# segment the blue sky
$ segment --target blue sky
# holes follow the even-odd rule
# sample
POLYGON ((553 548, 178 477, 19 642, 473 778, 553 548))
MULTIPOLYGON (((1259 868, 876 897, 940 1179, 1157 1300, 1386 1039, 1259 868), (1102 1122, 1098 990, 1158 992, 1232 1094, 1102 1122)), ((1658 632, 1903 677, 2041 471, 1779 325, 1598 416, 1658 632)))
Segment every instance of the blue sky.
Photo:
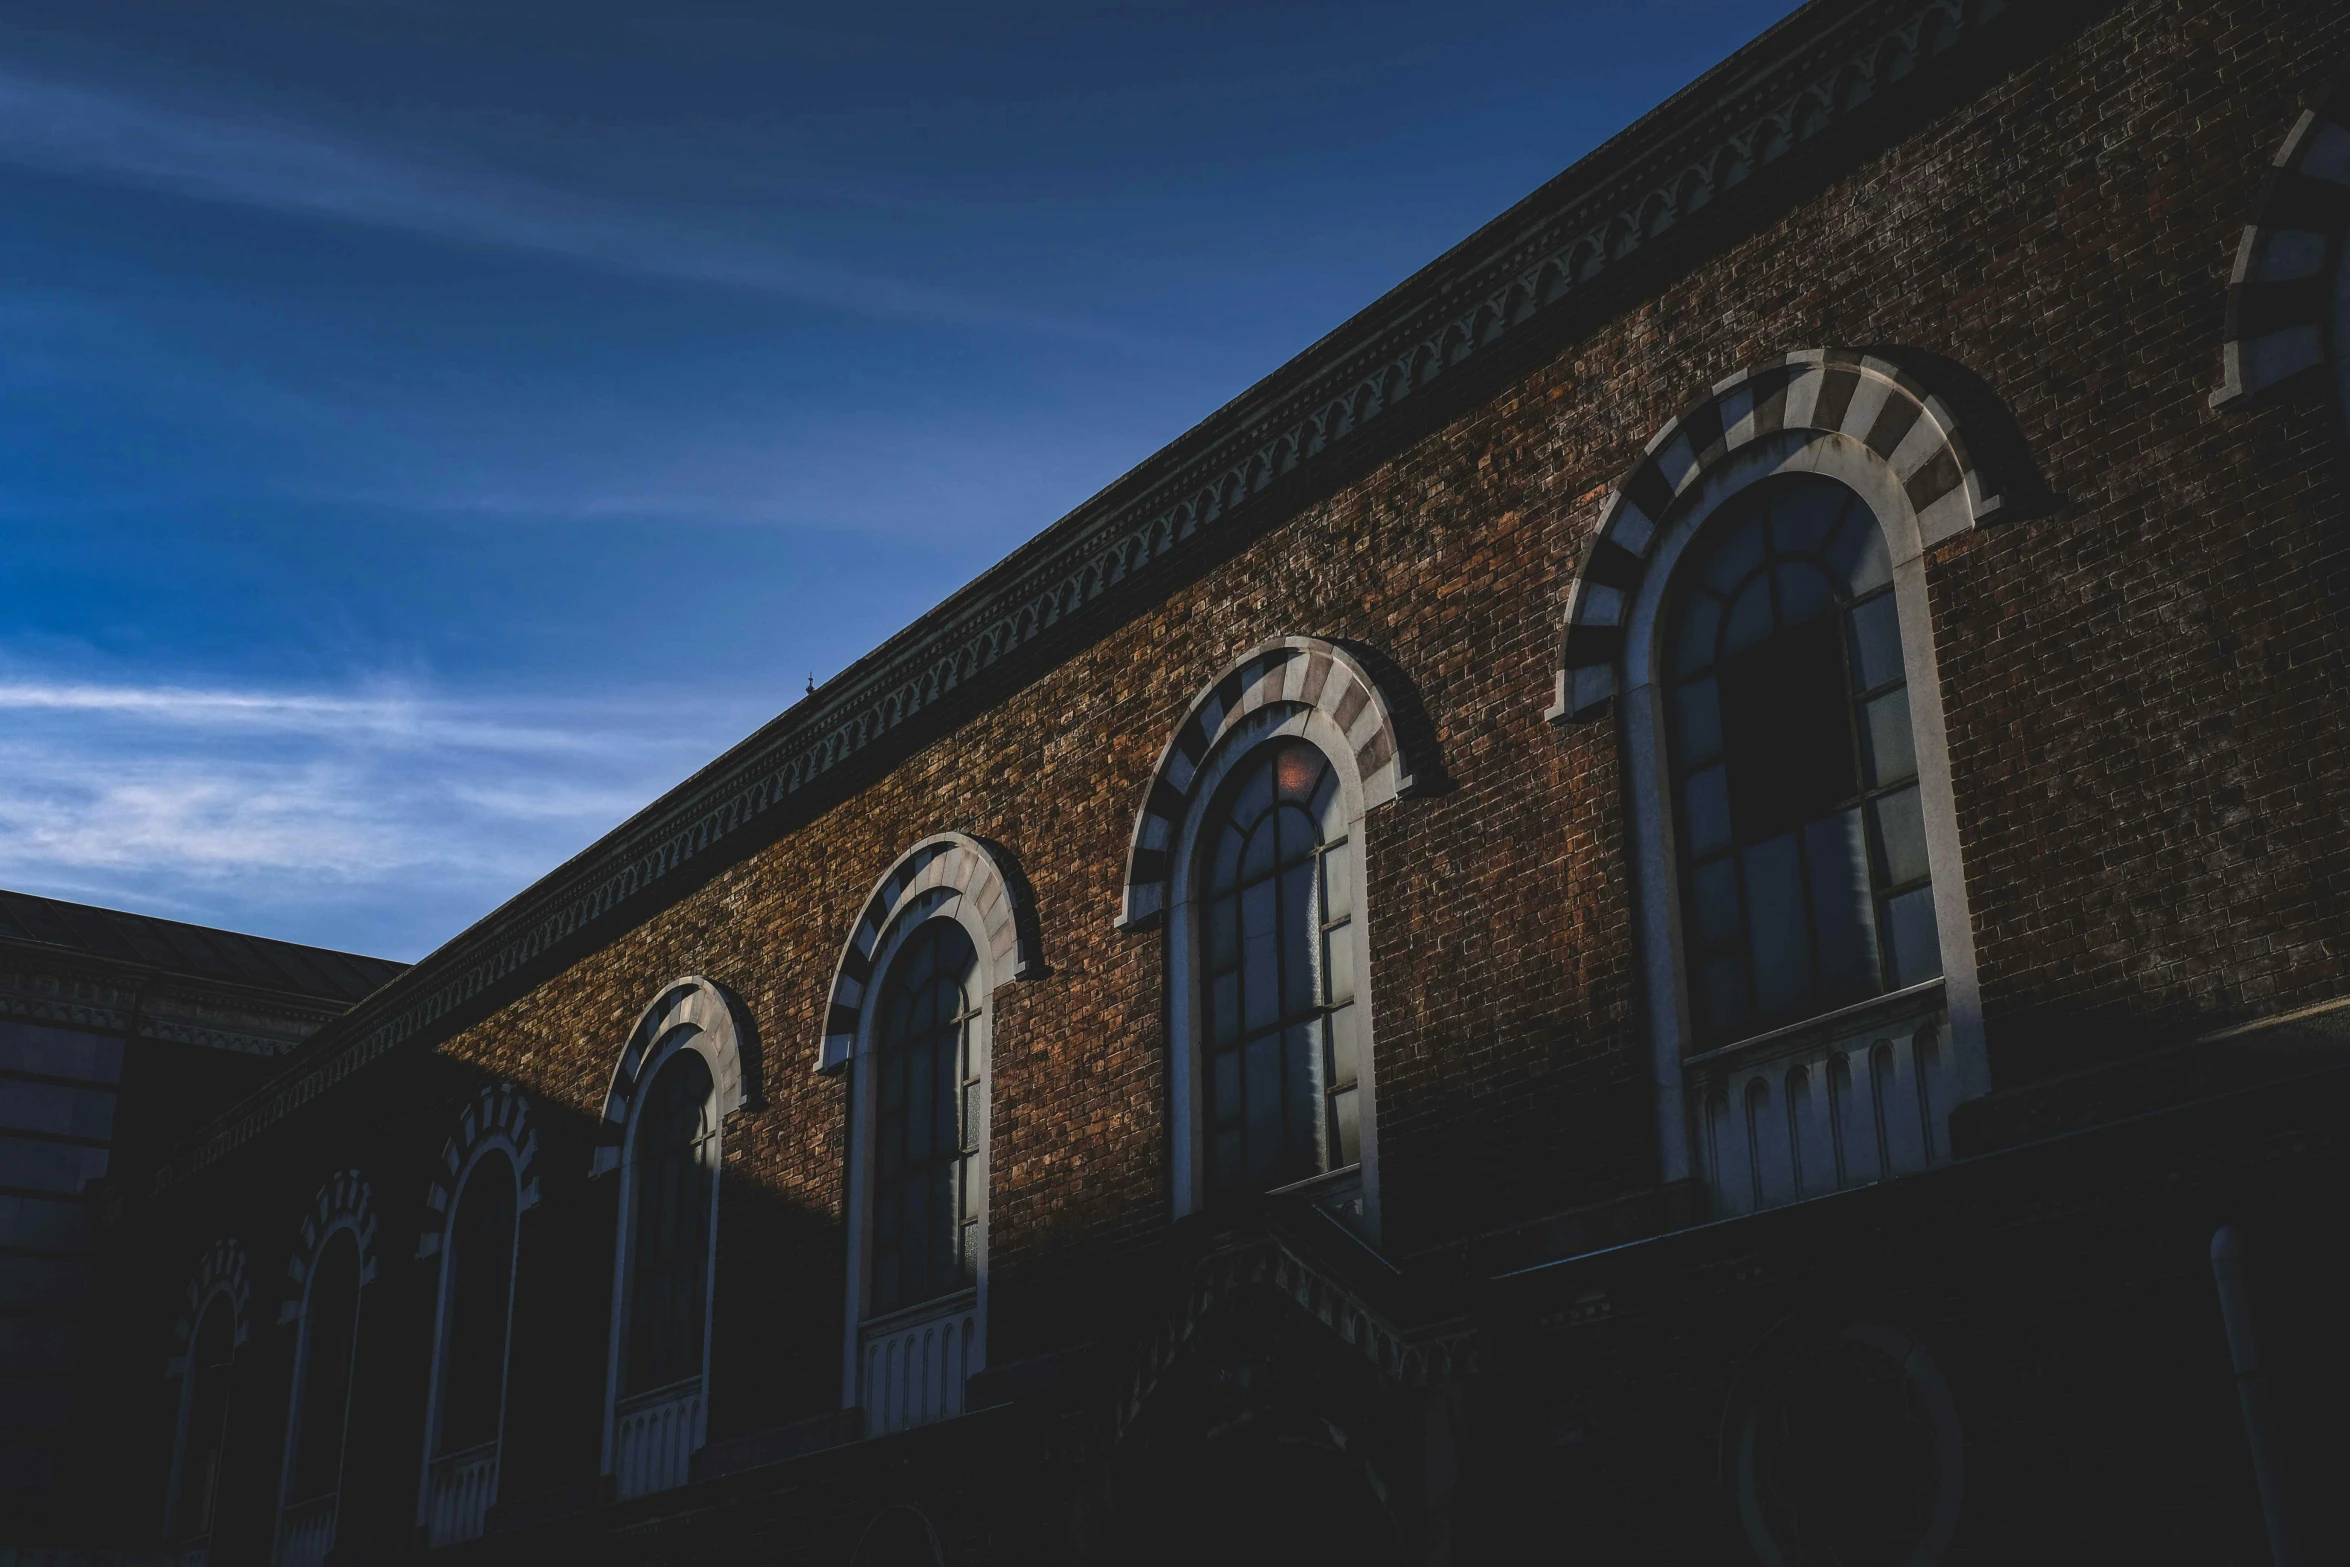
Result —
POLYGON ((1777 3, 890 5, 301 0, 264 4, 0 0, 0 826, 0 884, 407 959, 429 951, 838 669, 1785 13, 1777 3))

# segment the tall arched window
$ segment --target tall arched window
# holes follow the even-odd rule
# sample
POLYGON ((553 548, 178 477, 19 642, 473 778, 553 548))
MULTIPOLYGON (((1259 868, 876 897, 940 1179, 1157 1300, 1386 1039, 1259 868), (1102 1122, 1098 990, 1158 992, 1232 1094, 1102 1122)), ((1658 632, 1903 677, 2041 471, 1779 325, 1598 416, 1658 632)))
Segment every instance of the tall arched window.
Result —
POLYGON ((631 1261, 622 1380, 623 1396, 646 1394, 699 1377, 702 1371, 716 1171, 717 1129, 709 1067, 698 1052, 681 1049, 659 1070, 647 1094, 635 1148, 631 1261))
POLYGON ((950 831, 917 842, 882 875, 843 948, 827 1011, 819 1070, 849 1072, 843 1404, 862 1410, 867 1432, 878 1435, 963 1413, 968 1379, 985 1366, 988 1295, 987 1239, 991 1050, 995 1000, 1012 982, 1043 973, 1023 886, 1000 847, 950 831))
POLYGON ((1199 996, 1209 1196, 1264 1191, 1354 1165, 1359 1160, 1358 1046, 1354 1001, 1352 865, 1337 773, 1317 746, 1286 738, 1262 748, 1238 766, 1199 838, 1199 996))
POLYGON ((231 1376, 235 1347, 235 1306, 228 1291, 216 1291, 204 1305, 190 1340, 183 1370, 181 1427, 169 1536, 174 1544, 198 1549, 209 1539, 214 1516, 219 1478, 225 1448, 231 1376))
POLYGON ((502 1148, 491 1148, 475 1159, 459 1186, 444 1248, 441 1312, 442 1334, 432 1406, 431 1456, 426 1519, 429 1540, 436 1546, 477 1536, 496 1495, 516 1265, 519 1182, 514 1162, 502 1148))
POLYGON ((875 1119, 876 1153, 871 1315, 884 1315, 968 1287, 975 1279, 977 1233, 985 1202, 976 1162, 982 1118, 983 1077, 974 1038, 981 1011, 977 952, 968 934, 951 918, 926 921, 892 963, 884 993, 878 1038, 879 1097, 875 1119))
POLYGON ((1717 1045, 1941 975, 1941 960, 1897 607, 1883 533, 1871 510, 1844 484, 1811 475, 1776 478, 1747 489, 1713 516, 1686 563, 1663 641, 1687 956, 1698 1045, 1717 1045))
POLYGON ((357 1234, 343 1226, 326 1235, 309 1270, 302 1308, 277 1555, 280 1567, 317 1567, 333 1545, 347 1431, 361 1293, 361 1256, 357 1234))

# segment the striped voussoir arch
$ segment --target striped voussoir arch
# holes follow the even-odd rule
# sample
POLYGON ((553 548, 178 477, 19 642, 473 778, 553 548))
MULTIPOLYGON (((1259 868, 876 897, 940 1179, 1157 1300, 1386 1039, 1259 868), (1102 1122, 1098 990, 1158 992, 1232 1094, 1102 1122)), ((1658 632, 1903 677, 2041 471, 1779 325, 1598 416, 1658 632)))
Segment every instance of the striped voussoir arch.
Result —
POLYGON ((446 1141, 428 1187, 417 1255, 419 1261, 437 1254, 442 1248, 446 1225, 465 1173, 481 1153, 492 1147, 503 1147, 512 1159, 516 1176, 518 1213, 533 1208, 540 1197, 535 1165, 539 1142, 530 1118, 527 1096, 511 1084, 499 1083, 483 1087, 459 1112, 458 1125, 446 1141))
POLYGON ((371 1185, 357 1170, 346 1170, 335 1174, 321 1186, 301 1224, 298 1241, 287 1267, 287 1295, 278 1312, 280 1324, 299 1320, 304 1309, 307 1281, 323 1244, 337 1229, 349 1228, 353 1233, 359 1250, 361 1285, 373 1282, 377 1272, 376 1241, 378 1222, 373 1206, 371 1185))
POLYGON ((185 1371, 188 1351, 201 1316, 216 1294, 227 1294, 231 1308, 231 1348, 243 1346, 250 1336, 250 1288, 245 1253, 233 1238, 217 1240, 200 1259, 184 1293, 182 1310, 174 1321, 171 1350, 166 1363, 166 1376, 179 1376, 185 1371))
POLYGON ((2344 70, 2314 108, 2302 112, 2275 155, 2253 222, 2245 227, 2229 282, 2223 341, 2222 385, 2211 394, 2211 406, 2226 409, 2265 394, 2318 394, 2333 354, 2327 339, 2345 235, 2350 232, 2350 69, 2344 70))
POLYGON ((1365 811, 1415 791, 1416 778, 1395 720, 1395 706, 1355 656, 1331 641, 1289 635, 1250 649, 1197 697, 1161 754, 1134 824, 1118 928, 1131 931, 1149 928, 1164 915, 1172 853, 1205 763, 1235 728, 1269 708, 1321 711, 1346 738, 1360 777, 1365 811))
POLYGON ((902 921, 968 907, 987 936, 983 945, 994 985, 1040 976, 1043 967, 1021 882, 1007 872, 993 848, 980 839, 957 831, 929 837, 905 852, 879 880, 841 954, 832 982, 817 1071, 836 1072, 850 1062, 874 966, 889 931, 902 921))
POLYGON ((1814 432, 1849 437, 1891 468, 1907 495, 1926 547, 1999 517, 2006 503, 1979 468, 1950 406, 1906 370, 1871 355, 1849 350, 1810 349, 1765 362, 1716 384, 1705 398, 1662 427, 1648 442, 1641 461, 1615 490, 1571 588, 1549 717, 1554 722, 1592 718, 1617 691, 1616 673, 1628 616, 1665 521, 1677 503, 1715 464, 1749 444, 1785 432, 1814 432))
POLYGON ((590 1172, 598 1177, 618 1168, 635 1097, 645 1083, 647 1071, 661 1059, 661 1045, 681 1028, 691 1030, 686 1046, 703 1054, 711 1072, 718 1116, 723 1119, 752 1098, 749 1075, 759 1070, 755 1035, 739 1003, 727 990, 702 976, 686 974, 666 985, 641 1015, 615 1065, 608 1086, 590 1172))

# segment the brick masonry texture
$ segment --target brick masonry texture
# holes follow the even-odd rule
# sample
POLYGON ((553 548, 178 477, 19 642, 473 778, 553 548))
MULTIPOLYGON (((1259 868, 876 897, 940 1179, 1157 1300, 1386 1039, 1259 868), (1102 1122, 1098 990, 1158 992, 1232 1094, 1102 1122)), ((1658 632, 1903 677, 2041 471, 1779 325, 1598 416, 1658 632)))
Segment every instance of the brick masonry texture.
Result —
MULTIPOLYGON (((2350 991, 2350 828, 2333 783, 2350 765, 2350 448, 2322 402, 2213 411, 2227 272, 2267 161, 2321 76, 2350 54, 2350 10, 2294 0, 2148 0, 2109 9, 1954 102, 1886 107, 1886 144, 1803 188, 1768 223, 1678 261, 1562 347, 977 713, 830 808, 429 1051, 384 1059, 155 1205, 144 1221, 184 1242, 135 1276, 160 1321, 216 1235, 242 1237, 258 1296, 278 1286, 297 1214, 333 1169, 365 1169, 385 1224, 362 1357, 404 1335, 362 1386, 421 1385, 429 1313, 414 1250, 430 1169, 463 1100, 492 1078, 525 1088, 542 1127, 545 1201, 524 1220, 524 1292, 553 1302, 546 1344, 517 1351, 516 1377, 581 1424, 598 1419, 613 1196, 582 1173, 613 1059, 661 985, 692 972, 730 988, 756 1024, 759 1096, 725 1126, 713 1439, 823 1413, 839 1404, 845 1082, 814 1071, 835 962, 878 877, 914 842, 950 830, 1004 845, 1032 888, 1044 975, 995 992, 990 1361, 1007 1362, 1087 1337, 1100 1262, 1165 1230, 1170 1208, 1163 932, 1116 929, 1131 827, 1161 748, 1203 686, 1251 646, 1288 634, 1364 643, 1399 670, 1426 715, 1440 787, 1372 813, 1366 827, 1385 1250, 1395 1258, 1655 1186, 1658 1169, 1616 722, 1545 723, 1568 588, 1611 492, 1652 433, 1716 381, 1768 357, 1817 346, 1928 353, 1960 366, 2001 400, 2050 498, 2029 514, 1936 547, 1927 577, 1995 1088, 2350 991)), ((547 1439, 530 1485, 588 1479, 595 1462, 578 1435, 547 1439)))

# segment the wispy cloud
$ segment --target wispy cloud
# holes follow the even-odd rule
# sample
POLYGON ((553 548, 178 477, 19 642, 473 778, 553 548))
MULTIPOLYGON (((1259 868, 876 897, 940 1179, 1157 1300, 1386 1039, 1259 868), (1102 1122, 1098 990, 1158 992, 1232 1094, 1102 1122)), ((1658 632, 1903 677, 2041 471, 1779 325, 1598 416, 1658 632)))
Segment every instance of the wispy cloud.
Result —
POLYGON ((395 231, 465 245, 544 255, 622 273, 749 291, 868 315, 1036 330, 1088 342, 1123 338, 1080 322, 1037 316, 968 293, 806 259, 676 214, 622 206, 511 173, 442 149, 380 145, 291 117, 191 102, 168 102, 103 86, 46 77, 0 66, 0 162, 55 175, 126 185, 189 199, 395 231))
POLYGON ((263 933, 416 957, 649 801, 757 718, 741 709, 648 699, 545 705, 470 702, 423 690, 297 691, 0 678, 0 884, 258 929, 263 933))

